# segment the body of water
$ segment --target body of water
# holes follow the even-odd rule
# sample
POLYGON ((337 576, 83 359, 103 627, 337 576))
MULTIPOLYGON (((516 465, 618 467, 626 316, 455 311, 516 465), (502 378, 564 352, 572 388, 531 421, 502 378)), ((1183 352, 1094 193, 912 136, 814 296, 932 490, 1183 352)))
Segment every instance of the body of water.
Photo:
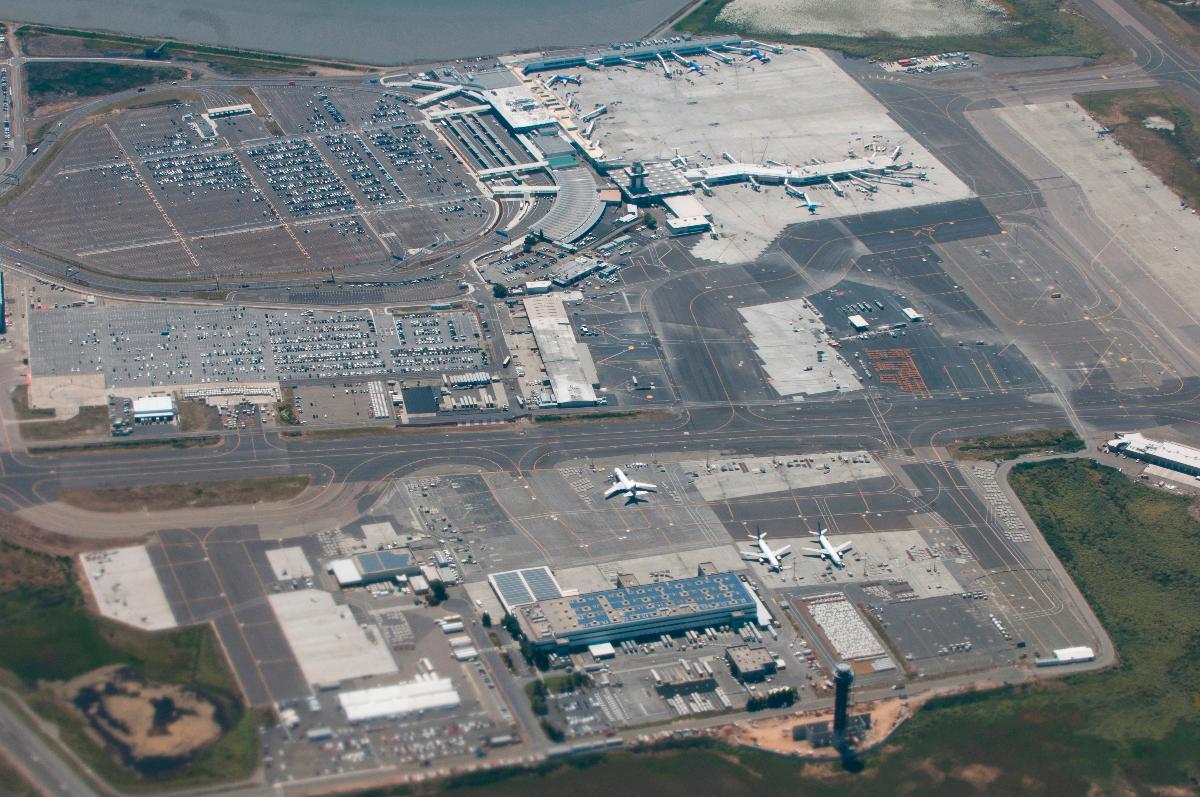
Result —
POLYGON ((255 0, 7 0, 0 7, 8 19, 51 25, 174 38, 217 45, 378 64, 393 64, 500 54, 513 51, 594 44, 634 39, 646 34, 683 7, 687 0, 255 0))

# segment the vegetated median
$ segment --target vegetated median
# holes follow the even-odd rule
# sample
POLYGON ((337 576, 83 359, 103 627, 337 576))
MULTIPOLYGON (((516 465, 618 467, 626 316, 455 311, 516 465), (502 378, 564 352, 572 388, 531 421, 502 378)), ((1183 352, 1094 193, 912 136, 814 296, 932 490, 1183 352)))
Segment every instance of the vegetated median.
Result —
POLYGON ((25 65, 28 94, 29 99, 35 106, 63 99, 97 97, 159 82, 180 80, 187 74, 180 68, 98 62, 46 61, 30 61, 25 65))
POLYGON ((1157 176, 1188 205, 1194 208, 1200 207, 1200 115, 1191 111, 1185 102, 1170 89, 1139 89, 1134 90, 1094 93, 1075 96, 1076 101, 1143 165, 1157 176))
MULTIPOLYGON (((858 36, 753 29, 721 18, 721 13, 735 0, 707 0, 673 26, 676 30, 693 34, 735 34, 758 37, 766 41, 805 45, 841 51, 847 55, 885 60, 935 53, 966 50, 999 56, 1031 56, 1052 55, 1075 56, 1110 61, 1125 57, 1127 53, 1102 27, 1085 17, 1067 0, 1005 0, 1001 5, 1010 23, 996 31, 978 34, 901 37, 882 30, 858 36)), ((876 11, 881 18, 894 11, 881 5, 876 11)), ((823 4, 823 8, 836 7, 840 4, 823 4)))
POLYGON ((0 684, 14 691, 37 715, 56 726, 56 736, 94 771, 122 793, 199 786, 248 778, 258 765, 257 727, 263 718, 245 708, 210 627, 204 626, 151 634, 92 616, 88 611, 69 558, 52 556, 0 541, 0 631, 6 640, 0 647, 0 684), (155 701, 152 754, 141 755, 137 746, 128 744, 129 725, 95 710, 116 692, 98 692, 94 684, 102 681, 114 689, 131 686, 122 701, 124 709, 143 699, 155 701), (195 719, 183 713, 200 706, 216 729, 201 741, 194 735, 195 719), (168 707, 162 695, 173 701, 168 707))
POLYGON ((1085 449, 1085 442, 1070 429, 1055 429, 980 437, 954 443, 948 447, 955 457, 962 459, 1000 461, 1015 459, 1026 454, 1042 452, 1071 453, 1085 449))
POLYGON ((137 57, 201 62, 227 74, 240 75, 259 73, 283 73, 302 74, 315 68, 331 69, 349 72, 364 71, 363 67, 348 63, 176 41, 156 39, 98 31, 90 31, 38 25, 23 25, 16 31, 26 55, 46 57, 74 57, 90 55, 137 57))
POLYGON ((220 444, 222 438, 216 435, 196 435, 183 437, 153 437, 137 439, 113 439, 75 445, 47 446, 32 446, 27 449, 27 453, 33 455, 47 455, 101 453, 126 450, 183 449, 212 446, 220 444))
POLYGON ((1011 484, 1106 627, 1120 654, 1121 666, 1104 672, 1065 677, 1054 681, 931 701, 879 750, 861 758, 862 771, 851 774, 827 763, 819 765, 748 749, 725 747, 706 740, 685 741, 647 755, 626 753, 541 766, 534 771, 477 773, 439 785, 460 797, 515 797, 533 792, 571 794, 575 797, 606 797, 636 783, 638 793, 684 796, 695 793, 726 795, 745 794, 749 782, 760 797, 891 797, 897 794, 948 796, 1189 793, 1200 774, 1200 659, 1194 653, 1200 634, 1200 523, 1189 515, 1189 500, 1134 483, 1118 471, 1081 459, 1019 464, 1010 475, 1011 484))
POLYGON ((91 511, 102 512, 159 511, 194 508, 207 508, 284 501, 300 495, 312 482, 309 476, 282 476, 251 479, 70 490, 60 493, 60 500, 70 505, 91 511))

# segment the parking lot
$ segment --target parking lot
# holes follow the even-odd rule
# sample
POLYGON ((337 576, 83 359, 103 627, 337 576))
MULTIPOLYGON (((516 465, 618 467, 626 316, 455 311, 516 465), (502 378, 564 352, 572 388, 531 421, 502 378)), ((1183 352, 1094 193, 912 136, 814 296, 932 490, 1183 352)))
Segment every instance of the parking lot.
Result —
POLYGON ((76 132, 56 156, 46 173, 8 209, 3 219, 20 224, 31 244, 105 272, 135 277, 252 279, 258 275, 351 271, 373 275, 411 258, 473 238, 486 228, 496 210, 445 143, 423 123, 424 114, 397 92, 260 85, 255 91, 271 116, 244 114, 209 121, 204 115, 207 102, 230 101, 224 94, 193 102, 139 109, 96 120, 76 132))
POLYGON ((491 363, 479 322, 472 312, 459 310, 381 316, 368 311, 332 312, 268 310, 258 308, 103 304, 80 307, 49 308, 31 313, 34 376, 103 373, 108 387, 199 385, 239 382, 268 382, 303 383, 324 380, 366 380, 396 376, 404 378, 431 377, 489 370, 491 363))

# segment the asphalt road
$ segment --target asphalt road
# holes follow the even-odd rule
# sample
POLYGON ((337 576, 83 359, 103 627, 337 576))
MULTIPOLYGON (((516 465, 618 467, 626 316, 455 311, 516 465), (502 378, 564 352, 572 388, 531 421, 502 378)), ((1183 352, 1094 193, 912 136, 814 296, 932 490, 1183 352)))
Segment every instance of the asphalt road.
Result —
MULTIPOLYGON (((289 438, 271 430, 227 437, 219 448, 45 456, 8 452, 0 457, 0 505, 17 510, 53 499, 62 489, 240 478, 270 473, 313 474, 322 484, 371 483, 432 465, 459 464, 517 473, 548 467, 574 457, 646 456, 647 452, 720 451, 767 455, 782 448, 825 448, 908 449, 946 444, 954 439, 1025 428, 1068 425, 1068 415, 1047 394, 1030 398, 1011 392, 1007 395, 912 399, 865 395, 795 405, 740 405, 687 407, 679 414, 663 420, 578 421, 548 424, 512 424, 500 426, 411 428, 343 439, 289 438)), ((1168 393, 1120 394, 1104 389, 1086 389, 1071 397, 1072 413, 1098 432, 1169 424, 1184 428, 1200 423, 1200 381, 1187 380, 1168 393)))
MULTIPOLYGON (((34 783, 49 797, 91 797, 97 793, 69 766, 61 759, 56 751, 52 751, 36 732, 28 726, 26 718, 19 716, 4 703, 0 701, 0 745, 23 774, 34 783)), ((0 793, 6 790, 0 783, 0 793)))

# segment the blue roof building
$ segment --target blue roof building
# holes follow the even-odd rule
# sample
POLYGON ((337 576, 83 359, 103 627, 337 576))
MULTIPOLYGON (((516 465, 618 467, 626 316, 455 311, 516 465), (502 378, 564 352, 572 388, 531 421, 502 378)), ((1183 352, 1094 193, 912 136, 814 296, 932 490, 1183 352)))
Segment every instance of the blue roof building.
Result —
POLYGON ((517 609, 515 615, 531 645, 539 649, 576 650, 599 642, 612 642, 728 624, 736 625, 751 621, 756 617, 756 604, 746 585, 733 573, 726 572, 539 601, 517 609))

